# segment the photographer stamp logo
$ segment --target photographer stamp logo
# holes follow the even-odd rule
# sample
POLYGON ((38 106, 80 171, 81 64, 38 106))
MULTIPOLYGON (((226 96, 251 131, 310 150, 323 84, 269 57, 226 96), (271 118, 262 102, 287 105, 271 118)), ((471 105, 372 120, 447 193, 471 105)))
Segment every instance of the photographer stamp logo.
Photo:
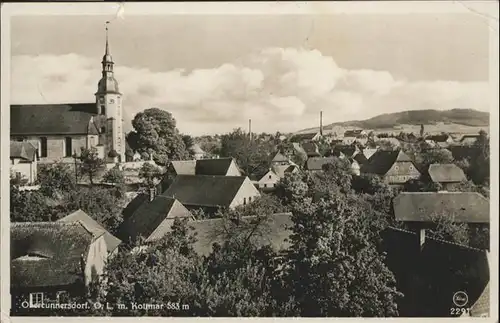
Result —
POLYGON ((468 301, 468 296, 465 292, 461 291, 457 291, 453 296, 453 303, 458 307, 463 307, 467 305, 468 301))

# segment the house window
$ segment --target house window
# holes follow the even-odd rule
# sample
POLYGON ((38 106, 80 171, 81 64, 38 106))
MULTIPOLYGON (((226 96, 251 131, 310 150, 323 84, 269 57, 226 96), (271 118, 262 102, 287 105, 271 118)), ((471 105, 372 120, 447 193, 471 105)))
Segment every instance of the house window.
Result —
POLYGON ((264 184, 264 188, 267 188, 267 184, 264 184))
POLYGON ((409 167, 410 172, 411 171, 415 170, 414 169, 414 168, 411 164, 409 167))
POLYGON ((72 138, 70 137, 65 137, 65 157, 71 157, 72 155, 72 150, 73 152, 72 145, 72 138))
POLYGON ((30 293, 30 302, 29 300, 30 306, 35 307, 42 304, 43 302, 43 298, 44 294, 40 292, 35 292, 37 293, 30 293))
POLYGON ((268 177, 270 180, 272 176, 270 175, 268 177))
POLYGON ((243 205, 246 205, 247 204, 247 200, 245 197, 243 200, 243 205))
POLYGON ((100 132, 101 134, 105 133, 105 127, 101 127, 100 132))
POLYGON ((47 157, 47 152, 48 154, 47 147, 47 137, 40 137, 40 157, 42 158, 47 157))
POLYGON ((253 202, 252 201, 252 197, 249 197, 249 203, 253 202))
POLYGON ((397 171, 399 170, 399 166, 396 165, 394 168, 396 172, 397 171))

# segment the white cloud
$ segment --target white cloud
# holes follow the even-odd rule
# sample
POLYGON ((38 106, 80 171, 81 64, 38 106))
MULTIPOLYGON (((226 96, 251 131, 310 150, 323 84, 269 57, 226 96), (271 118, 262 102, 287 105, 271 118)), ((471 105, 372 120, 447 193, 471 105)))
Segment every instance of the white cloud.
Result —
MULTIPOLYGON (((124 115, 126 119, 126 128, 130 129, 130 121, 136 113, 150 107, 158 107, 172 112, 181 131, 194 134, 221 132, 228 131, 236 127, 246 127, 250 117, 253 121, 253 131, 291 131, 314 126, 318 123, 318 111, 324 111, 325 124, 332 122, 367 118, 383 113, 414 109, 436 109, 471 108, 488 111, 488 84, 479 82, 464 83, 448 81, 410 82, 396 79, 387 71, 359 70, 348 70, 339 68, 332 57, 323 56, 318 50, 267 48, 216 68, 187 71, 181 69, 161 72, 116 65, 116 77, 124 94, 124 115)), ((12 60, 12 81, 11 90, 13 103, 49 103, 92 102, 100 75, 100 58, 91 59, 74 54, 59 56, 14 56, 12 60)))

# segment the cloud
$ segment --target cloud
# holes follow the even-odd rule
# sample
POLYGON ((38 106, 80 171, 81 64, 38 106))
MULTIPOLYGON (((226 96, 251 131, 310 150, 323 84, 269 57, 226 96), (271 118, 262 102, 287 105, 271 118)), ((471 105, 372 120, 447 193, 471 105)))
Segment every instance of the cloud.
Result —
MULTIPOLYGON (((338 67, 332 57, 325 56, 316 50, 288 48, 266 48, 216 68, 187 71, 182 69, 160 72, 125 66, 116 65, 115 70, 120 89, 124 94, 124 105, 125 129, 131 130, 130 121, 136 113, 151 107, 158 107, 170 111, 177 120, 178 127, 183 132, 194 134, 225 132, 237 127, 246 127, 251 117, 254 131, 293 131, 314 126, 318 123, 319 111, 324 111, 324 123, 367 118, 380 114, 415 109, 434 109, 471 108, 488 111, 489 88, 487 82, 459 82, 449 81, 409 82, 403 79, 395 79, 388 71, 362 70, 348 70, 338 67)), ((12 61, 12 78, 11 90, 13 103, 51 103, 92 102, 100 75, 100 59, 71 54, 59 56, 42 55, 36 56, 13 56, 12 61)))

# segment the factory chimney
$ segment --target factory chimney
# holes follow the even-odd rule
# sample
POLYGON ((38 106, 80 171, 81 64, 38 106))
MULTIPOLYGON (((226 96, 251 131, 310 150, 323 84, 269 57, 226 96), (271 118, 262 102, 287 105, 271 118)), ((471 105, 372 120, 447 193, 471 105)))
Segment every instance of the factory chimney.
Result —
POLYGON ((249 119, 249 139, 252 140, 252 132, 251 123, 251 119, 249 119))
POLYGON ((323 136, 323 113, 324 112, 320 111, 320 135, 323 136))

